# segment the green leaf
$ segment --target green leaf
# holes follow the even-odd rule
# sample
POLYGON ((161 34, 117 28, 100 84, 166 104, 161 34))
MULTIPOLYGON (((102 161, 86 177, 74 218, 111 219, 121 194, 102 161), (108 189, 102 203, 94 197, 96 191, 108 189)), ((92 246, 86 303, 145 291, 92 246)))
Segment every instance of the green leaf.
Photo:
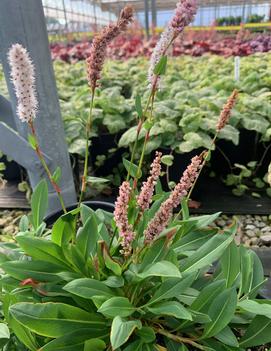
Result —
POLYGON ((140 266, 140 270, 141 272, 144 271, 147 266, 161 260, 165 257, 166 253, 167 240, 166 238, 163 238, 159 239, 152 245, 151 250, 147 250, 146 253, 143 258, 142 262, 140 266))
POLYGON ((10 334, 9 329, 7 325, 3 323, 0 323, 0 347, 3 347, 8 341, 10 337, 10 334))
POLYGON ((48 204, 48 186, 46 181, 42 179, 36 187, 32 195, 31 200, 32 219, 34 228, 35 229, 37 230, 44 218, 47 210, 48 204))
POLYGON ((183 344, 181 344, 169 339, 166 339, 165 341, 167 349, 165 350, 170 351, 188 351, 188 348, 183 344))
POLYGON ((237 294, 235 288, 231 288, 224 291, 217 296, 213 301, 208 312, 208 314, 212 321, 205 325, 204 332, 201 338, 209 338, 216 335, 226 327, 234 316, 235 311, 237 303, 237 294))
POLYGON ((195 276, 196 275, 192 274, 183 279, 171 278, 165 280, 156 291, 153 296, 147 304, 148 305, 150 305, 158 302, 162 300, 167 299, 174 298, 182 293, 189 287, 190 287, 193 282, 195 278, 195 276))
POLYGON ((207 313, 211 304, 216 296, 217 296, 226 288, 226 284, 225 280, 217 280, 205 286, 201 291, 199 295, 193 303, 192 302, 191 309, 193 310, 205 313, 207 313))
POLYGON ((167 56, 162 56, 158 63, 156 65, 154 69, 154 74, 158 76, 165 75, 166 71, 167 63, 167 56))
POLYGON ((106 279, 108 280, 103 281, 104 284, 109 287, 116 288, 123 287, 124 285, 124 279, 122 277, 110 276, 106 279))
POLYGON ((53 242, 61 247, 69 243, 74 234, 75 230, 75 224, 76 216, 80 209, 75 209, 63 215, 59 218, 57 220, 54 224, 52 229, 52 233, 51 237, 53 242))
MULTIPOLYGON (((106 345, 104 341, 100 339, 91 339, 86 341, 84 347, 84 351, 101 351, 106 349, 106 345)), ((77 349, 76 351, 78 351, 77 349)))
POLYGON ((114 295, 110 288, 108 288, 103 282, 93 279, 87 278, 83 278, 81 279, 77 279, 69 283, 63 287, 63 289, 73 294, 87 299, 91 299, 94 296, 103 296, 110 297, 114 295))
POLYGON ((103 254, 105 265, 108 269, 112 271, 115 275, 120 276, 121 276, 122 270, 120 265, 115 261, 111 258, 108 252, 109 251, 104 250, 103 253, 103 254))
POLYGON ((188 251, 193 251, 198 249, 201 247, 210 239, 217 233, 217 231, 212 229, 212 230, 199 231, 199 230, 190 232, 186 235, 182 237, 172 245, 172 247, 176 253, 176 254, 181 255, 188 251))
POLYGON ((164 155, 163 157, 162 155, 161 162, 161 163, 165 165, 170 167, 171 166, 173 165, 174 160, 174 156, 172 155, 164 155))
POLYGON ((57 167, 52 176, 52 178, 57 185, 60 179, 62 174, 61 172, 61 168, 59 167, 57 167))
POLYGON ((172 316, 178 319, 191 320, 193 319, 191 313, 182 305, 179 302, 175 301, 166 301, 155 304, 148 308, 149 311, 158 316, 162 315, 172 316))
POLYGON ((137 276, 138 277, 142 279, 145 279, 152 276, 165 277, 181 278, 181 274, 178 268, 172 263, 168 261, 161 261, 150 265, 146 267, 142 273, 138 273, 137 276))
POLYGON ((136 335, 140 337, 144 343, 150 343, 154 341, 155 341, 156 337, 154 330, 150 327, 143 326, 142 328, 136 331, 136 335))
MULTIPOLYGON (((148 351, 147 349, 145 350, 146 349, 143 350, 143 346, 142 341, 140 340, 136 340, 136 341, 129 343, 127 347, 125 347, 125 349, 123 351, 148 351)), ((143 345, 145 346, 146 346, 148 345, 143 345)))
POLYGON ((76 240, 76 245, 82 254, 85 258, 86 259, 91 255, 95 254, 97 250, 97 242, 99 237, 97 220, 94 212, 88 219, 82 228, 79 229, 76 240))
POLYGON ((241 339, 239 345, 242 347, 246 348, 265 344, 271 342, 271 332, 270 334, 271 326, 271 319, 264 316, 256 316, 252 321, 247 330, 245 334, 241 339))
POLYGON ((134 331, 136 329, 141 329, 142 325, 140 321, 138 320, 132 320, 128 321, 118 316, 116 316, 113 321, 112 324, 110 336, 111 345, 113 350, 116 350, 121 346, 127 342, 134 331))
POLYGON ((102 306, 98 309, 98 313, 99 312, 106 316, 106 317, 113 318, 117 316, 123 317, 127 317, 133 314, 136 310, 136 309, 130 302, 127 298, 121 297, 113 297, 108 300, 102 304, 102 306))
POLYGON ((29 227, 29 220, 27 216, 25 215, 23 215, 20 220, 19 227, 20 231, 23 232, 27 232, 29 227))
POLYGON ((31 134, 28 134, 28 139, 29 145, 33 148, 31 149, 36 150, 37 144, 36 138, 31 134))
POLYGON ((270 319, 271 319, 271 305, 270 305, 263 303, 261 304, 255 301, 251 300, 244 300, 238 303, 238 307, 246 311, 256 315, 262 315, 270 319))
POLYGON ((251 290, 252 287, 251 284, 253 277, 253 256, 252 251, 249 250, 244 247, 240 247, 241 268, 241 281, 239 290, 239 294, 240 296, 243 294, 248 294, 251 290))
POLYGON ((41 260, 61 266, 68 270, 73 270, 67 262, 62 250, 58 245, 49 240, 43 238, 31 237, 33 236, 22 234, 24 235, 17 235, 16 240, 25 253, 37 260, 41 260))
POLYGON ((140 119, 143 117, 143 112, 141 100, 141 96, 139 95, 137 95, 135 101, 135 105, 137 113, 140 119))
POLYGON ((137 177, 137 173, 139 172, 139 174, 138 178, 141 178, 142 177, 142 173, 140 169, 140 172, 138 166, 123 158, 123 164, 127 172, 130 172, 130 174, 133 178, 137 177))
POLYGON ((10 261, 2 264, 1 267, 5 272, 14 278, 19 280, 23 280, 29 278, 42 282, 54 282, 62 280, 59 274, 63 272, 63 267, 50 263, 42 261, 10 261))
POLYGON ((204 267, 208 266, 216 260, 222 255, 225 250, 233 240, 233 233, 225 233, 223 234, 218 234, 210 239, 201 247, 194 253, 182 262, 181 263, 181 272, 186 273, 190 272, 194 272, 204 267))
POLYGON ((88 181, 86 182, 94 185, 97 184, 104 184, 109 182, 109 180, 104 178, 96 177, 92 176, 88 176, 86 180, 88 181))
POLYGON ((32 351, 36 351, 38 349, 38 345, 36 341, 35 336, 24 326, 18 322, 11 316, 9 316, 9 325, 13 332, 23 345, 25 345, 28 349, 32 351))
POLYGON ((240 273, 240 259, 239 250, 237 246, 234 241, 228 246, 228 247, 224 253, 221 258, 221 263, 222 273, 224 277, 226 280, 226 284, 227 288, 231 287, 233 285, 237 278, 240 273))
POLYGON ((216 335, 215 334, 215 338, 224 344, 227 345, 234 347, 239 347, 239 345, 238 341, 236 337, 232 331, 230 327, 226 326, 225 328, 216 335))
POLYGON ((89 313, 79 308, 61 303, 18 303, 11 306, 10 311, 11 315, 20 323, 32 331, 40 335, 52 338, 55 338, 63 336, 68 333, 85 328, 90 330, 89 338, 93 337, 96 338, 105 334, 107 329, 105 325, 105 321, 99 315, 89 313))
MULTIPOLYGON (((119 147, 126 147, 128 146, 136 140, 137 136, 137 126, 134 126, 127 130, 122 136, 119 141, 119 147)), ((145 136, 146 132, 146 131, 143 127, 140 132, 138 138, 139 140, 143 138, 145 136)))
MULTIPOLYGON (((92 334, 92 330, 90 329, 81 329, 79 330, 71 333, 58 338, 51 341, 39 349, 39 351, 74 351, 72 350, 81 351, 85 351, 84 349, 84 345, 86 341, 90 339, 90 335, 92 334)), ((96 341, 102 345, 104 344, 104 342, 98 339, 92 339, 95 343, 96 341)), ((93 351, 103 350, 102 348, 98 349, 92 348, 93 351)), ((99 344, 95 345, 98 346, 99 344)))

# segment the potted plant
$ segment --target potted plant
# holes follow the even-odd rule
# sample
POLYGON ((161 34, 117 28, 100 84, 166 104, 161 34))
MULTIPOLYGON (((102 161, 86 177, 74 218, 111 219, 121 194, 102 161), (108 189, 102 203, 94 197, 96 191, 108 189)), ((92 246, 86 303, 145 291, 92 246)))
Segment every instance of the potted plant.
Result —
MULTIPOLYGON (((150 96, 147 106, 143 109, 140 98, 135 99, 139 118, 138 135, 143 127, 146 133, 139 163, 134 165, 133 160, 137 145, 136 141, 130 161, 124 162, 127 169, 127 178, 121 185, 113 214, 102 210, 94 211, 82 203, 86 188, 88 161, 86 157, 82 191, 78 206, 68 212, 61 197, 61 192, 57 185, 57 171, 53 176, 48 169, 48 176, 58 193, 64 214, 58 218, 49 230, 43 222, 48 200, 47 182, 43 179, 35 190, 31 199, 32 215, 21 219, 20 232, 16 237, 16 245, 1 245, 1 268, 3 272, 1 280, 3 321, 1 325, 0 340, 5 349, 54 351, 83 350, 113 350, 118 351, 141 350, 171 351, 176 350, 244 350, 248 347, 261 346, 270 343, 271 301, 258 299, 258 291, 265 283, 262 267, 256 253, 234 244, 234 236, 237 230, 236 222, 223 230, 207 227, 219 216, 219 212, 209 216, 190 217, 187 204, 195 183, 210 155, 210 149, 193 158, 173 191, 169 193, 163 192, 159 184, 162 154, 157 152, 151 167, 148 179, 139 187, 142 166, 153 120, 152 107, 160 81, 166 70, 168 48, 187 24, 191 22, 197 10, 194 0, 180 0, 174 15, 154 52, 150 72, 150 96), (177 215, 172 212, 182 203, 182 209, 177 215)), ((88 71, 93 103, 95 91, 102 67, 101 63, 108 41, 131 20, 132 10, 129 6, 124 8, 116 25, 111 25, 94 39, 93 50, 88 62, 88 71)), ((235 90, 221 112, 213 144, 228 120, 238 94, 235 90)), ((10 52, 11 61, 18 56, 32 74, 28 54, 18 43, 10 52)), ((40 152, 33 128, 30 143, 40 152)), ((88 136, 86 142, 86 156, 88 156, 88 136)), ((33 119, 26 121, 33 127, 33 119)))

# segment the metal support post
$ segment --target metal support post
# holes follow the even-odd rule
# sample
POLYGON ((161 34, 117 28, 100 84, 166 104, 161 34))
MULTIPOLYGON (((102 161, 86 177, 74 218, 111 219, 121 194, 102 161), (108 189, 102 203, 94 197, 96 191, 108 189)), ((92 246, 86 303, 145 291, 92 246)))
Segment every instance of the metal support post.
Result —
MULTIPOLYGON (((1 123, 0 134, 0 150, 4 150, 8 156, 12 156, 14 160, 26 167, 28 172, 31 185, 33 187, 46 175, 37 163, 37 159, 30 150, 30 146, 25 145, 29 131, 27 125, 19 120, 16 116, 16 106, 17 104, 13 86, 10 81, 10 68, 7 61, 7 53, 12 44, 19 43, 26 47, 30 54, 34 63, 36 71, 36 82, 39 105, 39 109, 35 123, 37 133, 41 148, 46 156, 52 173, 58 165, 62 170, 62 176, 60 185, 66 206, 76 201, 76 196, 71 166, 65 138, 63 125, 59 106, 58 97, 51 60, 47 33, 42 4, 41 0, 0 0, 0 59, 3 65, 4 72, 7 83, 10 96, 14 120, 18 134, 3 123, 1 123)), ((48 212, 60 209, 57 196, 49 183, 49 207, 48 212)))
POLYGON ((152 27, 155 29, 157 26, 157 11, 156 0, 151 0, 152 16, 152 27))
POLYGON ((144 0, 145 12, 145 27, 147 38, 151 37, 150 36, 149 20, 149 0, 144 0))

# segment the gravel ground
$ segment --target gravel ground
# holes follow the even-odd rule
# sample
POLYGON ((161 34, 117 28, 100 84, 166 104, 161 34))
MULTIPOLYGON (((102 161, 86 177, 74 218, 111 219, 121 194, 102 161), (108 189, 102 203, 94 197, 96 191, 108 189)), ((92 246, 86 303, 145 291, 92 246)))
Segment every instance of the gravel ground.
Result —
MULTIPOLYGON (((248 247, 271 247, 271 215, 267 216, 251 215, 242 215, 240 216, 236 216, 239 224, 239 228, 238 232, 236 236, 236 241, 239 245, 241 243, 248 247)), ((216 222, 216 225, 222 228, 232 223, 233 217, 231 216, 222 215, 216 222)))
MULTIPOLYGON (((257 247, 271 247, 271 216, 247 215, 240 216, 236 216, 239 223, 239 230, 236 239, 237 243, 241 243, 246 246, 257 247)), ((20 210, 4 210, 0 212, 0 241, 5 241, 12 240, 12 236, 18 232, 18 226, 21 216, 27 212, 20 210)), ((223 216, 219 217, 215 224, 217 226, 222 228, 232 223, 233 217, 231 216, 221 215, 223 216)))

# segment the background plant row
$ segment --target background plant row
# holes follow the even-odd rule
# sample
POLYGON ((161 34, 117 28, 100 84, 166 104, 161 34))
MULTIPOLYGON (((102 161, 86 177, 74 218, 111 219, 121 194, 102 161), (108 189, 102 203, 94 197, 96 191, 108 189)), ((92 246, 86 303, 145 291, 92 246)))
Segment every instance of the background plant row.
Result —
MULTIPOLYGON (((232 58, 227 59, 216 56, 206 56, 198 58, 182 57, 175 59, 169 63, 167 75, 162 84, 162 88, 158 94, 155 104, 155 120, 151 133, 152 137, 148 148, 149 152, 160 147, 170 147, 179 152, 187 152, 200 147, 209 147, 221 108, 234 88, 240 90, 240 97, 229 124, 219 137, 232 141, 237 146, 239 139, 239 130, 243 128, 256 131, 260 133, 262 141, 271 141, 271 78, 268 74, 271 68, 271 54, 258 54, 241 59, 240 82, 234 80, 234 63, 232 58)), ((120 141, 120 146, 127 146, 134 141, 136 129, 135 96, 143 93, 143 100, 147 98, 144 94, 148 64, 144 57, 121 62, 107 62, 94 108, 93 136, 108 132, 114 134, 121 132, 125 132, 120 141)), ((82 154, 84 145, 83 124, 78 119, 87 120, 90 94, 86 82, 84 62, 68 66, 62 62, 55 62, 54 66, 56 73, 59 95, 69 149, 71 153, 82 154)))

